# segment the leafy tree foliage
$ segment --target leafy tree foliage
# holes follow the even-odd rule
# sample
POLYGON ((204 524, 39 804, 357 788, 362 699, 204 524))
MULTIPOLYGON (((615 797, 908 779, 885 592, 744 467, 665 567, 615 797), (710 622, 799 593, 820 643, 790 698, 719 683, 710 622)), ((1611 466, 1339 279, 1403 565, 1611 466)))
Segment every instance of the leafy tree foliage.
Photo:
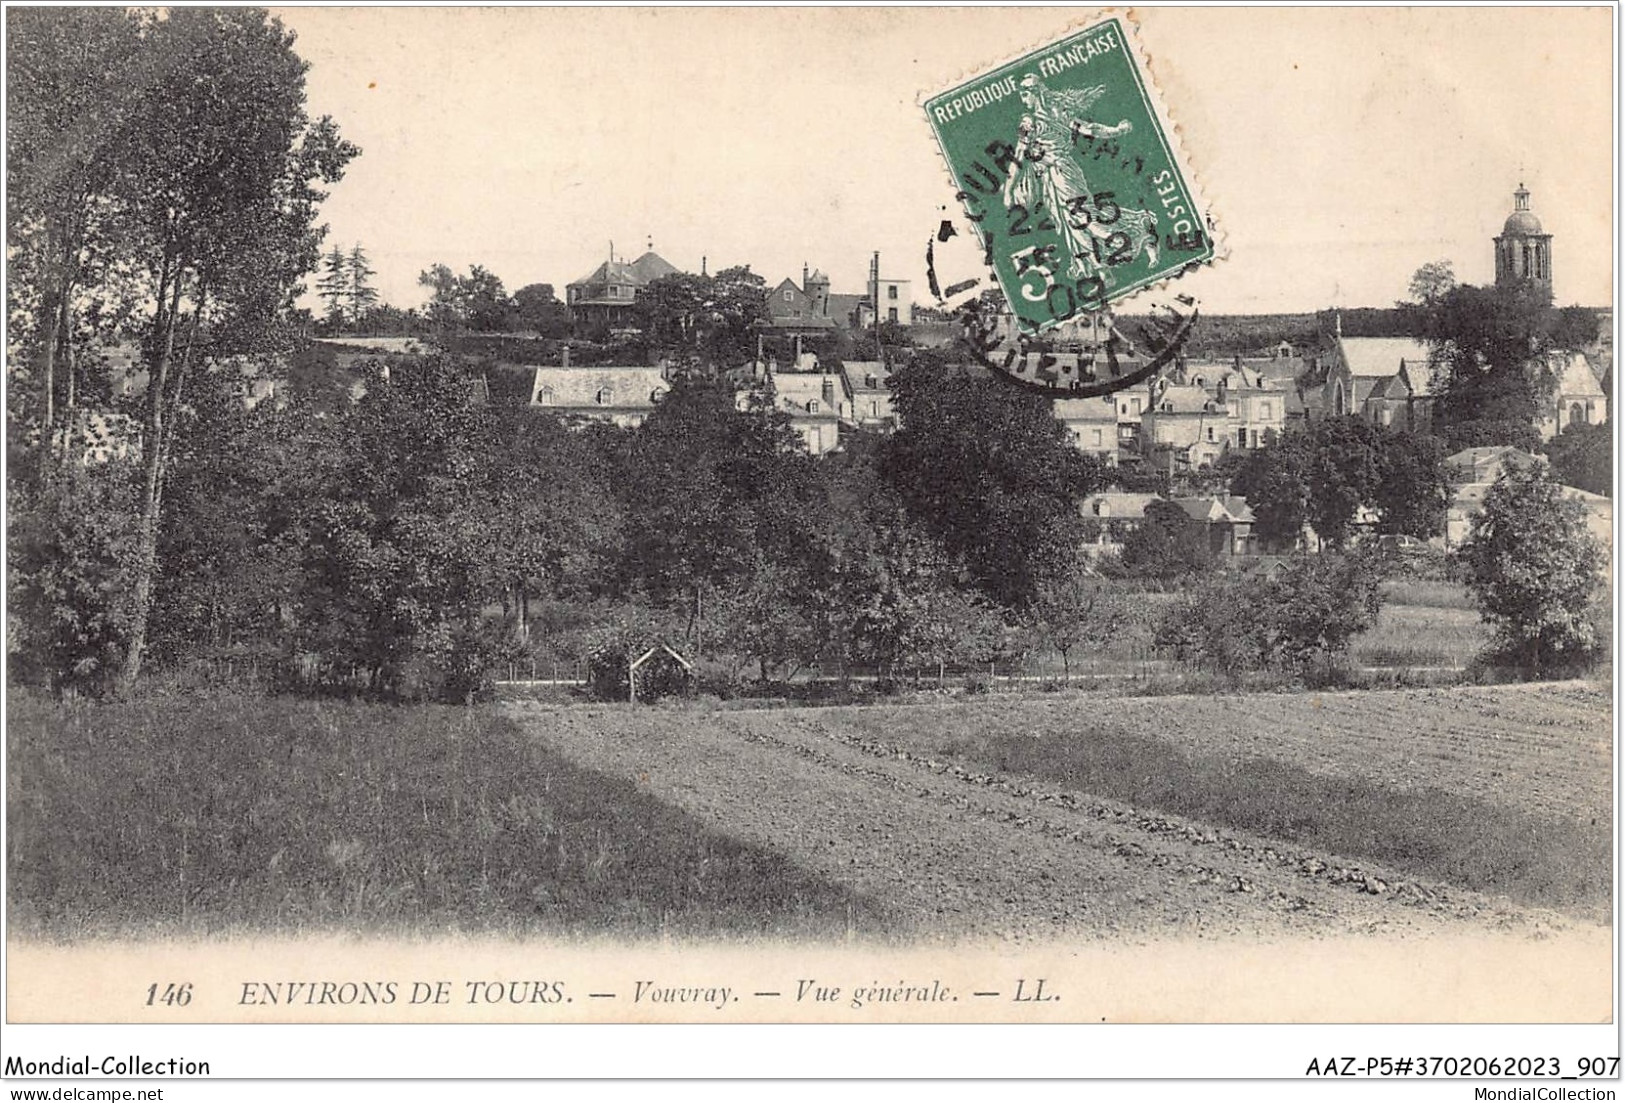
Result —
POLYGON ((1468 584, 1478 601, 1485 619, 1495 627, 1494 659, 1537 678, 1554 676, 1583 667, 1593 659, 1600 639, 1589 605, 1604 561, 1601 549, 1586 528, 1582 506, 1564 497, 1560 487, 1541 464, 1509 468, 1485 496, 1483 511, 1474 519, 1471 533, 1459 553, 1468 571, 1468 584))
POLYGON ((746 575, 760 550, 770 555, 779 548, 798 511, 797 470, 811 461, 797 449, 785 419, 760 404, 741 410, 730 387, 695 377, 679 377, 632 439, 620 480, 627 513, 622 585, 646 593, 658 603, 686 603, 695 619, 700 617, 706 593, 746 575))
POLYGON ((1513 445, 1530 451, 1539 445, 1533 422, 1553 383, 1539 364, 1545 353, 1580 335, 1576 321, 1552 309, 1549 289, 1537 282, 1523 281, 1514 284, 1483 287, 1461 284, 1421 303, 1413 313, 1421 335, 1427 340, 1445 369, 1434 410, 1434 421, 1451 450, 1482 445, 1513 445))
POLYGON ((115 8, 7 8, 7 212, 9 337, 8 364, 15 385, 24 364, 31 366, 27 387, 10 387, 7 412, 13 424, 27 418, 49 435, 64 388, 58 363, 69 358, 75 329, 76 295, 106 279, 122 257, 123 213, 110 194, 128 147, 127 128, 137 111, 144 65, 137 21, 115 8))
POLYGON ((1104 465, 1074 449, 1046 400, 965 371, 945 368, 940 359, 924 352, 889 377, 902 427, 882 447, 879 470, 913 517, 956 558, 963 562, 976 586, 1003 607, 1020 607, 1031 600, 1049 562, 1070 554, 1080 536, 1079 502, 1105 484, 1104 465))
POLYGON ((1611 498, 1613 489, 1613 429, 1609 424, 1572 423, 1548 443, 1546 450, 1557 482, 1611 498))
POLYGON ((1292 431, 1262 449, 1249 452, 1237 468, 1231 483, 1232 492, 1246 498, 1255 518, 1253 533, 1270 550, 1291 550, 1297 548, 1309 519, 1310 487, 1308 477, 1313 447, 1308 433, 1292 431))
POLYGON ((1246 497, 1255 517, 1255 533, 1271 548, 1290 549, 1296 546, 1306 523, 1332 547, 1341 547, 1352 537, 1358 512, 1368 508, 1376 511, 1378 532, 1430 537, 1441 532, 1451 487, 1442 442, 1428 436, 1380 429, 1357 417, 1319 420, 1306 430, 1290 433, 1245 457, 1237 468, 1231 484, 1233 492, 1246 497))
POLYGON ((1437 303, 1458 286, 1452 263, 1446 259, 1425 264, 1414 273, 1409 285, 1410 305, 1430 306, 1437 303))
POLYGON ((1171 581, 1210 570, 1215 563, 1205 528, 1174 503, 1158 499, 1148 504, 1143 522, 1126 536, 1120 556, 1122 568, 1128 577, 1171 581))
POLYGON ((105 10, 93 15, 55 8, 17 16, 12 44, 13 79, 13 148, 21 150, 10 214, 30 261, 18 267, 36 283, 13 298, 57 320, 33 328, 32 344, 47 362, 87 307, 70 295, 75 282, 96 276, 100 293, 119 297, 127 335, 140 338, 148 381, 140 412, 140 476, 127 635, 117 682, 121 691, 130 690, 141 669, 156 576, 160 513, 179 417, 198 366, 234 354, 265 351, 285 342, 298 281, 316 265, 321 232, 314 220, 321 184, 336 180, 355 151, 327 118, 311 122, 304 112, 304 62, 292 52, 292 36, 263 11, 246 8, 178 8, 167 12, 105 10), (41 98, 61 94, 65 102, 52 108, 41 98))
POLYGON ((1451 495, 1451 485, 1443 441, 1430 435, 1405 432, 1386 432, 1379 440, 1376 483, 1371 489, 1370 502, 1378 511, 1377 532, 1384 534, 1402 534, 1427 539, 1443 533, 1451 495))
POLYGON ((1312 428, 1305 478, 1308 489, 1308 521, 1319 536, 1334 547, 1342 547, 1353 535, 1357 512, 1361 506, 1373 501, 1381 477, 1380 460, 1386 443, 1382 430, 1358 417, 1320 419, 1312 428))
POLYGON ((431 327, 439 331, 503 332, 512 328, 514 309, 500 278, 480 265, 472 265, 467 276, 459 276, 445 264, 437 264, 420 273, 418 283, 430 290, 430 298, 425 308, 426 317, 431 327))
POLYGON ((735 266, 708 277, 679 272, 653 280, 637 296, 636 314, 646 345, 657 354, 700 366, 730 368, 749 361, 755 355, 757 323, 766 319, 766 284, 763 278, 751 272, 748 266, 735 266))
POLYGON ((43 681, 57 691, 72 688, 98 692, 110 687, 127 648, 131 629, 132 608, 128 599, 135 574, 134 538, 138 519, 138 467, 129 460, 115 458, 106 464, 66 464, 49 479, 27 480, 14 469, 8 481, 7 574, 8 645, 11 675, 22 680, 43 681))
POLYGON ((553 285, 546 283, 537 283, 520 288, 512 297, 515 325, 520 329, 537 333, 544 337, 554 338, 567 337, 571 332, 571 318, 567 306, 556 298, 553 285))
POLYGON ((346 415, 338 430, 339 457, 313 507, 298 612, 301 648, 342 667, 360 668, 376 691, 395 696, 422 694, 460 700, 477 692, 483 672, 503 646, 501 639, 480 617, 483 605, 499 596, 508 577, 492 555, 499 520, 482 461, 481 420, 467 380, 450 361, 440 358, 393 364, 387 383, 379 370, 365 396, 346 415))

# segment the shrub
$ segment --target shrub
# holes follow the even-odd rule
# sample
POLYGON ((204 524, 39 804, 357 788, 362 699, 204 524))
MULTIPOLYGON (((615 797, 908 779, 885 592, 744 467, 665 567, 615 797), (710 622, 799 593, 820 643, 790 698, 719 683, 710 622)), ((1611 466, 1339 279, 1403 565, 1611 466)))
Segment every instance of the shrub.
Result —
POLYGON ((1381 603, 1377 565, 1370 557, 1327 553, 1296 558, 1274 581, 1255 576, 1224 577, 1206 582, 1166 612, 1155 630, 1154 646, 1178 659, 1234 678, 1250 671, 1273 670, 1329 684, 1345 677, 1343 657, 1353 636, 1373 626, 1381 603))

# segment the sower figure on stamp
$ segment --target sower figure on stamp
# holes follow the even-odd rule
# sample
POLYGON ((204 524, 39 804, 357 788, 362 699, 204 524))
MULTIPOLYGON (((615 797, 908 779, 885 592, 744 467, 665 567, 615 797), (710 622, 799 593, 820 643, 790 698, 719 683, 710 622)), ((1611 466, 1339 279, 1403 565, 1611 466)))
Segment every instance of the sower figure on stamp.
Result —
POLYGON ((1018 204, 1035 213, 1042 205, 1059 223, 1061 231, 1074 257, 1067 273, 1073 278, 1097 275, 1110 282, 1109 267, 1131 261, 1143 251, 1154 266, 1158 259, 1156 217, 1151 211, 1123 209, 1104 192, 1098 200, 1073 152, 1080 138, 1097 140, 1127 135, 1133 127, 1126 119, 1113 126, 1090 121, 1084 114, 1107 91, 1103 85, 1079 90, 1050 90, 1036 75, 1028 74, 1020 82, 1020 96, 1028 110, 1019 127, 1014 160, 1010 163, 1003 196, 1007 208, 1018 204))

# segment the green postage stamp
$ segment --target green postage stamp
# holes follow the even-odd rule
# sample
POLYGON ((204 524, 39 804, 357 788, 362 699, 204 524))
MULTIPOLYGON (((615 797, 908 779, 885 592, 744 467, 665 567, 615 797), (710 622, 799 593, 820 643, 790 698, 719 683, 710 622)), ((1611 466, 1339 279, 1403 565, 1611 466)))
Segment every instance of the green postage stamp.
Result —
POLYGON ((1215 257, 1211 224, 1182 163, 1124 21, 1113 17, 933 96, 924 105, 968 218, 982 240, 985 264, 992 270, 1024 332, 1035 335, 1215 257))

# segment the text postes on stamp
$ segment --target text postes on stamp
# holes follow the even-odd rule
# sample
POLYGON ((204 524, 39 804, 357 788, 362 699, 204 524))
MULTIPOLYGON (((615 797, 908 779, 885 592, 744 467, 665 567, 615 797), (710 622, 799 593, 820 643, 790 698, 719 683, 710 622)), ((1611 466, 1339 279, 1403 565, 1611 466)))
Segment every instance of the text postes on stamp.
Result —
POLYGON ((1215 257, 1215 249, 1205 208, 1195 193, 1190 172, 1181 164, 1125 24, 1115 16, 926 99, 925 109, 958 190, 956 196, 981 240, 986 266, 992 270, 1023 332, 1035 335, 1215 257))

